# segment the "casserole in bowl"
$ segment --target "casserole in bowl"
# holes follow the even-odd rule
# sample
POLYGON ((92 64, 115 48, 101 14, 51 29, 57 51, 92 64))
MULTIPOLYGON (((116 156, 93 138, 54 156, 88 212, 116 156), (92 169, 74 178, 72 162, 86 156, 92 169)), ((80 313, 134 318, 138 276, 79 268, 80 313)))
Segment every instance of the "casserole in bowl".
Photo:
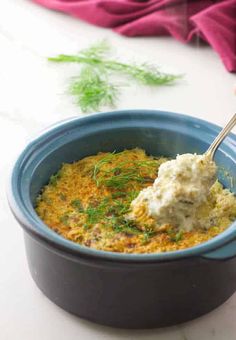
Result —
MULTIPOLYGON (((222 233, 209 241, 188 249, 162 253, 140 254, 129 254, 115 253, 88 248, 65 239, 46 226, 39 218, 34 209, 35 200, 41 189, 48 181, 51 175, 59 170, 62 163, 69 163, 100 152, 117 151, 138 147, 155 156, 175 157, 177 153, 203 153, 208 147, 220 130, 217 126, 204 121, 187 116, 167 112, 140 110, 132 110, 99 114, 83 118, 74 118, 57 124, 40 135, 28 145, 19 157, 12 172, 9 193, 9 201, 12 211, 24 230, 26 250, 31 275, 38 286, 51 300, 66 310, 79 316, 99 323, 117 327, 132 328, 142 328, 166 326, 189 320, 208 312, 222 303, 236 290, 236 222, 222 233)), ((222 144, 215 157, 217 165, 225 170, 218 173, 221 183, 235 193, 236 189, 236 137, 231 133, 222 144)))

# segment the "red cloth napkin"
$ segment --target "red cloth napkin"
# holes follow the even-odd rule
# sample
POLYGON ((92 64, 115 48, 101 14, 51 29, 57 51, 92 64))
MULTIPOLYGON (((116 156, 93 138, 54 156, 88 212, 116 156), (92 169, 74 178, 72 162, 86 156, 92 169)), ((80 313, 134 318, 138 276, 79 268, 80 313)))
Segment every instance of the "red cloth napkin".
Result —
POLYGON ((80 18, 96 25, 113 28, 118 33, 128 36, 151 36, 170 35, 179 40, 186 43, 191 41, 194 36, 198 36, 210 44, 213 48, 220 56, 227 70, 231 72, 236 72, 236 0, 225 0, 219 1, 215 0, 32 0, 50 9, 61 11, 80 18))

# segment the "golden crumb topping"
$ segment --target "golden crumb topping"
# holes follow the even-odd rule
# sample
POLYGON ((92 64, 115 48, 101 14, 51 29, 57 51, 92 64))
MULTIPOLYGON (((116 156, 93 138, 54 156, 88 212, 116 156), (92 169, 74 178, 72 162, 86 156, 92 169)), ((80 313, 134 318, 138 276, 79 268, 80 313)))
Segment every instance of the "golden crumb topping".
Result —
POLYGON ((39 216, 49 227, 62 236, 72 241, 88 247, 108 251, 128 253, 148 253, 172 251, 191 247, 208 240, 217 235, 230 225, 236 219, 236 198, 218 182, 213 185, 207 200, 198 210, 199 227, 190 231, 180 231, 170 224, 156 231, 153 227, 153 219, 147 218, 144 210, 139 211, 139 223, 127 219, 130 209, 130 204, 138 195, 140 191, 151 186, 156 178, 160 165, 168 160, 163 157, 157 157, 148 156, 142 149, 127 150, 117 153, 100 153, 94 156, 90 156, 71 164, 63 164, 57 174, 51 176, 49 183, 42 190, 37 199, 36 210, 39 216), (140 223, 144 228, 140 229, 140 223))

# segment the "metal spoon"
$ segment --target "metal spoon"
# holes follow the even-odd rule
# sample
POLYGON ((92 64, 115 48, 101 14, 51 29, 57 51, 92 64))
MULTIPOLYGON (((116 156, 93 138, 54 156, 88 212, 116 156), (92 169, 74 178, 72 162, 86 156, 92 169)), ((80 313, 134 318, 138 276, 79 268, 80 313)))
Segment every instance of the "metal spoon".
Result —
POLYGON ((217 149, 221 143, 229 133, 236 124, 236 114, 233 115, 233 116, 227 124, 221 131, 217 136, 208 149, 205 153, 207 155, 208 155, 212 160, 217 149))

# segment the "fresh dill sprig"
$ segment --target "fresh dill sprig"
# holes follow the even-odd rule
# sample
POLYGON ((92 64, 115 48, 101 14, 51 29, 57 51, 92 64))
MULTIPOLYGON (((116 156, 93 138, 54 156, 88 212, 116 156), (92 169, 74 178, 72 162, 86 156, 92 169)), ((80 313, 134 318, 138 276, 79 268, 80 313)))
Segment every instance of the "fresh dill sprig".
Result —
POLYGON ((110 51, 110 46, 106 41, 102 41, 86 49, 81 51, 76 55, 69 55, 61 54, 55 57, 49 57, 48 60, 54 62, 78 63, 83 65, 79 75, 71 79, 71 83, 69 87, 69 91, 75 98, 76 104, 80 107, 83 112, 96 111, 105 106, 109 106, 114 107, 118 98, 119 90, 120 87, 110 81, 110 77, 114 75, 122 76, 121 75, 137 81, 142 84, 150 86, 155 86, 168 85, 172 84, 182 76, 178 75, 168 74, 160 71, 156 66, 145 63, 140 64, 134 63, 125 63, 112 59, 107 58, 110 51))
POLYGON ((102 40, 86 49, 84 49, 79 53, 85 57, 92 58, 92 57, 96 59, 97 58, 102 58, 106 56, 110 53, 111 49, 111 47, 108 42, 107 40, 102 40))
POLYGON ((160 164, 157 160, 147 161, 132 161, 133 164, 128 166, 126 165, 131 162, 129 161, 119 163, 119 166, 116 166, 107 171, 103 167, 105 164, 110 162, 114 157, 118 155, 114 152, 110 153, 103 158, 98 161, 94 166, 93 171, 93 176, 92 174, 93 179, 96 183, 97 186, 104 185, 109 188, 115 189, 121 192, 126 186, 132 182, 137 182, 142 183, 153 182, 152 178, 148 176, 144 176, 139 172, 144 168, 150 166, 157 169, 160 164))
POLYGON ((110 153, 106 156, 98 161, 95 165, 93 169, 93 174, 92 176, 94 180, 95 181, 97 186, 99 186, 99 180, 97 176, 100 171, 102 166, 107 163, 110 162, 113 157, 115 153, 115 151, 111 152, 113 153, 110 153))
POLYGON ((101 74, 97 69, 90 66, 86 66, 80 71, 80 76, 73 79, 71 83, 69 88, 69 92, 75 97, 76 102, 83 112, 87 112, 90 110, 97 111, 102 106, 108 106, 113 107, 115 106, 115 102, 119 92, 118 86, 110 83, 105 74, 101 74))
POLYGON ((69 215, 67 214, 65 214, 60 217, 60 222, 64 224, 66 226, 68 226, 69 219, 69 215))
POLYGON ((122 189, 126 187, 126 185, 132 181, 134 181, 143 183, 147 180, 145 178, 141 176, 135 168, 131 169, 133 170, 127 171, 123 170, 120 174, 115 175, 115 174, 111 177, 107 179, 105 178, 100 181, 100 183, 101 183, 108 187, 116 189, 122 189))
POLYGON ((173 83, 179 76, 163 73, 158 70, 157 69, 154 65, 150 65, 146 63, 140 64, 142 65, 134 64, 129 64, 118 62, 117 62, 113 60, 109 61, 105 61, 105 65, 107 69, 121 73, 130 77, 145 85, 153 86, 166 85, 173 83))
POLYGON ((184 231, 180 230, 178 232, 172 229, 169 229, 167 232, 168 236, 169 236, 171 241, 174 242, 178 242, 182 240, 183 236, 183 232, 184 231))

